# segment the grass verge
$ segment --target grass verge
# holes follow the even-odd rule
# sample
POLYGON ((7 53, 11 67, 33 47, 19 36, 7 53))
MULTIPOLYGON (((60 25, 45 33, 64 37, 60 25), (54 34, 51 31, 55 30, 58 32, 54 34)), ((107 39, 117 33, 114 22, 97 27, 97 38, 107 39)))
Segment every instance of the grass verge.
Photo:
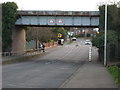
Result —
POLYGON ((119 66, 110 66, 109 65, 108 70, 111 74, 113 78, 118 85, 120 85, 120 68, 117 67, 119 66))
POLYGON ((70 40, 67 44, 71 44, 73 41, 70 40))

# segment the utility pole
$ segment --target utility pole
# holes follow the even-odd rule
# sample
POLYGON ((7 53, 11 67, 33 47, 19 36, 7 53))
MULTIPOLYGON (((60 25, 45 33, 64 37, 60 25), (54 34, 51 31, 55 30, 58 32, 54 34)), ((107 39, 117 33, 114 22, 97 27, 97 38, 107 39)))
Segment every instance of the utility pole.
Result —
POLYGON ((107 64, 107 0, 106 0, 105 9, 105 29, 104 42, 104 66, 108 65, 107 64))

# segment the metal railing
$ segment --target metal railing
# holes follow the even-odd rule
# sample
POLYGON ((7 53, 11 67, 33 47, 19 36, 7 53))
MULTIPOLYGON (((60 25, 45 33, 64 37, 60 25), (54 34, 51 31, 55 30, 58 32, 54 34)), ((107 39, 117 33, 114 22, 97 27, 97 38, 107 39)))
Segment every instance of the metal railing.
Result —
POLYGON ((22 56, 27 55, 32 55, 40 53, 42 51, 39 49, 28 49, 30 50, 26 50, 21 52, 22 51, 10 52, 4 52, 0 53, 1 56, 6 56, 4 57, 9 56, 17 56, 24 55, 22 56))
MULTIPOLYGON (((8 52, 1 52, 0 55, 4 57, 15 56, 20 56, 33 55, 39 54, 43 51, 42 50, 41 48, 36 48, 38 49, 30 49, 22 51, 18 51, 12 52, 14 51, 8 52)), ((50 47, 58 45, 57 44, 57 42, 52 42, 50 43, 44 43, 46 47, 46 48, 50 48, 50 47)))

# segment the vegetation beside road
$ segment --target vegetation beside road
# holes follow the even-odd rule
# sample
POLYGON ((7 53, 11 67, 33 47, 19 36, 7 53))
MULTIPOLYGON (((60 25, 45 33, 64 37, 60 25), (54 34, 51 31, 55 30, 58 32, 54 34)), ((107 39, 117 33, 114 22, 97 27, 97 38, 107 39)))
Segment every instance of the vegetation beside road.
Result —
POLYGON ((66 44, 70 44, 74 41, 71 40, 66 44))
MULTIPOLYGON (((117 4, 113 3, 114 4, 108 4, 108 17, 107 22, 108 20, 107 29, 107 61, 110 61, 106 63, 112 62, 116 62, 119 61, 120 57, 120 47, 119 49, 120 45, 120 20, 119 22, 120 18, 120 9, 117 4)), ((104 4, 99 6, 100 16, 100 33, 96 34, 98 35, 92 39, 93 46, 96 46, 99 50, 98 49, 99 57, 99 61, 103 62, 104 58, 104 29, 105 25, 104 27, 105 23, 105 6, 104 4)))
POLYGON ((120 68, 119 70, 118 66, 111 66, 107 68, 109 69, 108 70, 111 74, 117 84, 120 85, 120 68))
POLYGON ((65 40, 67 35, 67 33, 69 29, 70 28, 56 27, 52 28, 54 27, 28 27, 26 31, 26 41, 29 42, 34 41, 35 42, 35 46, 32 47, 36 47, 36 50, 39 46, 39 43, 45 43, 56 42, 57 40, 62 38, 63 39, 65 40), (60 38, 58 38, 58 35, 59 33, 62 34, 62 37, 60 38))
POLYGON ((5 51, 10 51, 11 47, 12 39, 12 30, 15 26, 15 24, 17 17, 17 9, 18 7, 16 3, 12 2, 5 2, 7 3, 2 3, 2 12, 3 10, 2 15, 2 50, 5 51))
MULTIPOLYGON (((115 61, 119 62, 120 54, 119 55, 120 51, 120 47, 119 49, 120 45, 120 20, 119 22, 120 18, 120 8, 117 7, 117 4, 113 3, 113 4, 108 5, 108 18, 107 33, 107 63, 111 62, 112 63, 117 62, 115 61)), ((100 16, 100 33, 95 36, 97 37, 92 38, 92 42, 93 46, 97 47, 99 50, 98 49, 99 57, 99 62, 100 60, 103 64, 104 60, 104 29, 105 25, 104 27, 105 23, 105 6, 104 4, 99 6, 100 16)), ((110 66, 107 68, 109 72, 110 72, 116 83, 120 85, 120 68, 119 70, 117 65, 114 66, 110 66)))

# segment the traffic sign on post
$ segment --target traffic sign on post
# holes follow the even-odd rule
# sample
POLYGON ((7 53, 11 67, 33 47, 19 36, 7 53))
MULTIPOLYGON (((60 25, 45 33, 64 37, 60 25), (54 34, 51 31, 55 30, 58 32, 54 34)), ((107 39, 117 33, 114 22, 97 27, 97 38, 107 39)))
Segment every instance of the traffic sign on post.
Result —
POLYGON ((62 34, 59 33, 58 36, 59 38, 62 37, 62 34))

